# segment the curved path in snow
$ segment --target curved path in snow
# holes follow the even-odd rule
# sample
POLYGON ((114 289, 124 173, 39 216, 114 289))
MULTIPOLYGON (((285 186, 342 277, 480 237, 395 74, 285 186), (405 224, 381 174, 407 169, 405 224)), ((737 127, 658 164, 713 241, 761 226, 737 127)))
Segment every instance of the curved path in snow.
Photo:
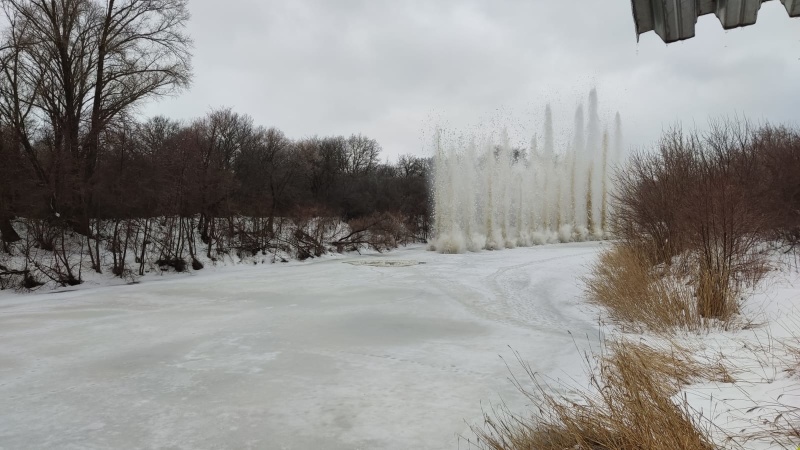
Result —
POLYGON ((466 445, 470 424, 481 424, 481 407, 503 400, 513 409, 525 408, 524 399, 512 389, 504 358, 514 370, 514 350, 543 375, 555 378, 582 377, 583 369, 576 345, 597 342, 596 314, 582 302, 580 280, 601 246, 589 243, 526 248, 461 255, 441 255, 416 247, 379 255, 333 257, 305 263, 222 269, 127 286, 94 288, 62 293, 0 298, 0 449, 33 448, 305 449, 454 448, 466 445), (384 267, 342 262, 372 259, 421 261, 423 265, 384 267))

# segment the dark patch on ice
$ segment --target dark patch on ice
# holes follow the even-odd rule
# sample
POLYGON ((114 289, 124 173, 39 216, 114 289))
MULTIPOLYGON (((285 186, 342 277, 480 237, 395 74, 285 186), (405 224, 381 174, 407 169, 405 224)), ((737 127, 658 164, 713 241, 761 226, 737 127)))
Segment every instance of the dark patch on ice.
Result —
POLYGON ((344 263, 359 266, 386 267, 405 267, 423 264, 422 262, 411 260, 379 260, 366 260, 344 261, 344 263))

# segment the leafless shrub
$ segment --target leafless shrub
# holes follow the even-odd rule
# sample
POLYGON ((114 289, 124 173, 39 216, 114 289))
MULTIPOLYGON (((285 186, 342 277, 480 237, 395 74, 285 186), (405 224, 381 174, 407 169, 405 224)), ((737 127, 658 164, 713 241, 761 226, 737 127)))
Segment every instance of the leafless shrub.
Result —
POLYGON ((47 251, 54 251, 56 246, 55 242, 57 238, 57 229, 51 225, 48 221, 39 219, 30 219, 23 222, 23 223, 26 228, 26 235, 32 240, 32 244, 38 248, 47 251))
POLYGON ((759 245, 768 226, 765 215, 752 194, 760 182, 755 161, 757 155, 752 145, 753 130, 745 123, 728 122, 716 122, 705 138, 703 151, 697 153, 697 173, 690 181, 692 188, 682 210, 682 222, 686 228, 685 234, 690 248, 699 254, 699 263, 697 281, 697 295, 700 313, 705 317, 727 319, 738 311, 738 297, 744 275, 754 276, 760 272, 765 263, 759 251, 759 245))
POLYGON ((83 282, 81 277, 84 254, 83 240, 75 238, 75 233, 65 224, 32 219, 24 222, 26 229, 24 243, 20 249, 25 259, 26 270, 30 270, 31 276, 38 275, 53 282, 59 286, 74 286, 83 282), (41 244, 46 241, 46 245, 41 244))
POLYGON ((372 215, 352 220, 348 222, 350 233, 332 244, 339 246, 348 246, 353 248, 364 245, 378 251, 384 251, 395 248, 402 243, 406 242, 411 239, 411 235, 405 226, 403 219, 397 215, 386 213, 377 213, 372 215))
POLYGON ((800 179, 797 175, 800 171, 800 131, 781 126, 765 126, 758 129, 751 138, 751 146, 754 157, 752 163, 757 167, 760 184, 752 192, 755 201, 769 222, 765 238, 781 242, 788 251, 796 251, 800 246, 800 179))
POLYGON ((623 243, 644 252, 652 265, 671 265, 677 255, 693 263, 690 274, 694 287, 698 313, 705 318, 728 320, 739 311, 738 299, 744 285, 756 283, 766 270, 762 243, 773 227, 770 213, 761 198, 766 196, 761 165, 763 140, 757 137, 765 131, 754 130, 747 122, 720 121, 712 123, 711 130, 705 134, 689 133, 676 129, 664 134, 657 153, 639 154, 617 175, 618 184, 614 199, 613 230, 623 243))
POLYGON ((339 229, 337 225, 339 221, 332 213, 324 209, 311 207, 297 208, 293 211, 290 219, 293 225, 291 235, 287 240, 288 248, 295 253, 298 259, 302 260, 323 255, 327 251, 325 246, 331 242, 339 229))
POLYGON ((234 232, 238 242, 236 244, 238 251, 243 255, 256 255, 260 253, 264 254, 274 246, 275 228, 275 218, 271 217, 243 217, 235 219, 234 232))
POLYGON ((42 285, 30 272, 28 269, 11 269, 0 262, 0 290, 12 289, 16 289, 20 288, 28 290, 32 290, 42 285))
POLYGON ((679 129, 674 129, 663 136, 656 153, 641 153, 633 155, 626 166, 616 174, 615 190, 612 200, 614 206, 611 224, 615 236, 626 242, 636 242, 638 247, 648 251, 651 262, 670 264, 673 257, 679 254, 685 249, 686 243, 681 228, 681 212, 685 199, 689 196, 690 182, 696 170, 696 155, 701 144, 697 136, 686 135, 679 129))
POLYGON ((158 252, 158 257, 155 264, 163 270, 171 267, 178 272, 183 272, 186 268, 186 262, 184 254, 185 242, 182 233, 183 229, 180 225, 179 218, 174 216, 168 216, 159 218, 152 240, 158 252))

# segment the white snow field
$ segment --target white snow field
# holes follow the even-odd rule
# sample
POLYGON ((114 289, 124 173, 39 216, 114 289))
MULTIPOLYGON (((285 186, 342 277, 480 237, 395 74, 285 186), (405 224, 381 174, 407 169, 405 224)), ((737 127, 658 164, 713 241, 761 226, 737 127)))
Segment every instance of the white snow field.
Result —
POLYGON ((427 252, 420 245, 386 254, 348 255, 301 263, 232 268, 147 280, 138 285, 85 288, 70 292, 0 296, 0 449, 96 449, 119 448, 219 449, 414 449, 466 448, 470 424, 481 424, 482 410, 501 400, 520 413, 526 405, 508 380, 506 362, 515 369, 514 350, 544 376, 579 380, 586 376, 578 348, 598 342, 597 312, 585 306, 579 281, 602 244, 578 243, 456 255, 427 252))

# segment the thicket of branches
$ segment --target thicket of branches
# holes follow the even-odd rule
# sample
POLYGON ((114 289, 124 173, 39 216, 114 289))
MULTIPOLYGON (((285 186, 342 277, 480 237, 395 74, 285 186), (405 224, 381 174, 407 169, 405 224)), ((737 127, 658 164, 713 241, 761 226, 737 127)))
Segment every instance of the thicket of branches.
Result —
MULTIPOLYGON (((613 227, 623 251, 638 254, 642 274, 651 274, 638 280, 672 278, 671 284, 678 286, 687 283, 692 286, 696 305, 688 305, 682 317, 727 319, 738 311, 738 299, 742 287, 758 281, 765 269, 764 251, 775 246, 791 252, 800 242, 800 131, 784 127, 767 126, 753 127, 745 122, 720 121, 712 124, 708 133, 685 133, 678 129, 665 134, 657 151, 635 155, 617 175, 613 227), (653 278, 655 269, 661 273, 653 278)), ((632 272, 621 273, 619 267, 606 267, 595 271, 596 278, 589 283, 589 290, 604 303, 619 305, 620 292, 631 292, 632 272), (619 286, 620 280, 626 280, 627 286, 619 286)), ((663 322, 672 323, 666 316, 675 316, 673 307, 671 312, 665 309, 663 322)), ((641 299, 630 302, 629 308, 637 308, 644 304, 641 299)))
MULTIPOLYGON (((223 107, 187 124, 161 117, 140 121, 134 118, 135 107, 145 101, 182 91, 191 82, 190 39, 184 32, 188 17, 187 0, 0 0, 4 15, 0 40, 0 252, 12 252, 12 244, 26 252, 52 252, 55 262, 40 268, 39 273, 64 285, 80 282, 84 258, 93 271, 102 272, 107 265, 118 276, 130 270, 124 263, 132 254, 141 266, 149 250, 160 264, 182 270, 187 263, 200 267, 196 257, 201 251, 208 259, 229 251, 250 253, 288 247, 300 257, 318 255, 326 244, 341 248, 365 244, 383 248, 402 239, 425 238, 428 231, 427 159, 406 156, 395 164, 381 163, 380 144, 362 135, 289 139, 279 130, 256 125, 251 118, 223 107), (352 225, 345 235, 335 234, 333 219, 352 225), (110 251, 112 263, 103 262, 110 251)), ((32 268, 0 269, 0 273, 21 272, 28 276, 32 268)))

